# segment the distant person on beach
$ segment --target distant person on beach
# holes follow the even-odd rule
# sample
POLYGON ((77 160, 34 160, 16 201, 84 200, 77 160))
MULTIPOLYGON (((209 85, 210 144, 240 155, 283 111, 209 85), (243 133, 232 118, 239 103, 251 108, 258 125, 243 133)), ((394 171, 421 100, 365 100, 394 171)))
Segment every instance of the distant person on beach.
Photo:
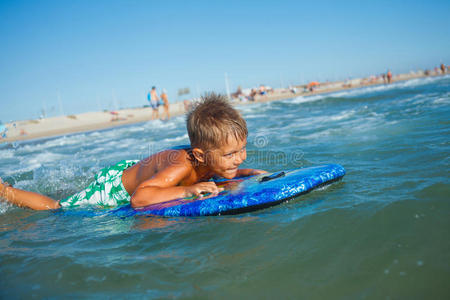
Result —
POLYGON ((249 100, 251 101, 255 101, 256 99, 257 92, 256 89, 252 88, 250 93, 249 96, 249 100))
POLYGON ((14 188, 0 179, 0 197, 18 206, 41 210, 86 206, 111 207, 128 204, 135 208, 185 197, 198 196, 208 193, 216 195, 223 190, 212 181, 208 181, 215 176, 231 179, 237 177, 261 174, 266 171, 251 169, 237 169, 247 157, 246 148, 248 132, 246 123, 238 111, 234 109, 224 96, 212 93, 202 98, 187 115, 187 129, 190 141, 189 146, 166 150, 152 155, 140 161, 136 160, 124 160, 112 166, 102 169, 95 177, 94 181, 84 190, 65 199, 58 201, 37 193, 14 188))
POLYGON ((166 118, 168 120, 170 119, 169 106, 169 102, 167 94, 167 92, 164 88, 160 96, 163 102, 163 105, 166 118))
POLYGON ((159 118, 159 104, 160 106, 159 100, 160 100, 157 94, 155 85, 153 86, 151 90, 148 94, 147 97, 150 105, 152 109, 152 118, 150 119, 154 120, 159 118))
POLYGON ((390 70, 389 69, 386 75, 387 80, 388 84, 390 84, 392 79, 392 74, 390 70))
POLYGON ((443 74, 447 73, 446 72, 446 67, 442 62, 440 66, 441 72, 443 74))
POLYGON ((7 134, 6 136, 7 129, 5 125, 0 121, 0 140, 7 137, 7 134))
POLYGON ((190 111, 192 106, 192 102, 191 101, 186 99, 186 100, 183 101, 184 108, 185 112, 186 112, 190 111))
POLYGON ((266 89, 264 85, 260 85, 259 90, 259 94, 262 95, 266 95, 267 91, 266 93, 266 89))
POLYGON ((294 86, 289 86, 289 89, 292 94, 296 94, 297 92, 297 88, 294 86))
POLYGON ((241 88, 239 85, 235 93, 232 93, 231 96, 233 99, 237 99, 242 100, 243 93, 241 88))

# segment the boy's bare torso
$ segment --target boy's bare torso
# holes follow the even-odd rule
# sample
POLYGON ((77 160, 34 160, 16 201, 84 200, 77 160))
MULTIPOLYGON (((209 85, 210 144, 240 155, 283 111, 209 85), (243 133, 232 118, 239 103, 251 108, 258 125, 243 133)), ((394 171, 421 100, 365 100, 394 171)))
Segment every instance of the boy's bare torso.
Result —
MULTIPOLYGON (((173 169, 173 173, 177 173, 179 174, 172 174, 177 178, 184 177, 181 181, 172 183, 169 185, 176 186, 180 185, 185 186, 191 185, 199 181, 200 177, 194 167, 192 158, 186 150, 182 149, 183 150, 167 150, 152 155, 140 161, 136 164, 123 172, 122 180, 123 184, 129 195, 133 195, 133 194, 138 186, 145 181, 150 179, 161 171, 170 167, 173 169)), ((170 176, 167 176, 166 181, 170 181, 171 180, 170 176)))

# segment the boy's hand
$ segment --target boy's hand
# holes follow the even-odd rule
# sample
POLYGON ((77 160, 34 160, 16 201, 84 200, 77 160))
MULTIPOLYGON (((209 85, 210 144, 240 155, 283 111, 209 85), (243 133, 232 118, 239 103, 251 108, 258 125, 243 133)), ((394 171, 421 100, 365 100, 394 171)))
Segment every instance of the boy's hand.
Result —
POLYGON ((219 187, 213 182, 201 182, 190 186, 186 187, 186 197, 195 196, 203 197, 203 194, 210 193, 212 197, 218 194, 225 189, 219 187))

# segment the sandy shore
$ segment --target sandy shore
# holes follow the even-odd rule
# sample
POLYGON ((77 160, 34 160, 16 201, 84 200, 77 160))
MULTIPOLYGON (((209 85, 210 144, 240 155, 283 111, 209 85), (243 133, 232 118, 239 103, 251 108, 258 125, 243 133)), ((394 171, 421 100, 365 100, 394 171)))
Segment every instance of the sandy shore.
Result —
MULTIPOLYGON (((0 142, 9 142, 23 140, 27 140, 57 136, 74 133, 105 129, 130 124, 145 122, 151 120, 152 111, 150 107, 142 107, 140 108, 133 108, 117 110, 113 113, 109 111, 95 112, 89 112, 75 115, 61 116, 42 119, 19 121, 12 123, 4 124, 7 129, 7 134, 6 138, 0 139, 0 142)), ((179 115, 184 113, 184 105, 181 103, 175 103, 170 105, 170 111, 171 117, 179 115)), ((160 118, 162 115, 163 110, 160 106, 160 118)))
MULTIPOLYGON (((132 108, 119 110, 113 113, 109 111, 97 112, 89 112, 75 115, 63 116, 34 120, 19 121, 5 124, 7 130, 5 138, 0 137, 0 143, 51 137, 74 133, 105 129, 125 125, 150 121, 152 112, 150 107, 143 107, 141 108, 132 108)), ((257 95, 254 101, 240 102, 236 101, 235 104, 249 104, 261 102, 272 101, 311 95, 351 89, 367 86, 384 84, 382 78, 362 78, 345 81, 321 83, 313 92, 306 89, 304 85, 296 86, 296 92, 294 93, 288 89, 276 89, 264 96, 257 95)), ((415 73, 412 72, 407 74, 400 74, 393 77, 393 81, 403 81, 417 78, 428 77, 421 72, 415 73)), ((171 117, 177 116, 186 113, 182 102, 171 103, 170 108, 171 117)), ((160 117, 164 109, 160 106, 160 117)), ((439 75, 435 73, 430 76, 436 76, 439 75)))

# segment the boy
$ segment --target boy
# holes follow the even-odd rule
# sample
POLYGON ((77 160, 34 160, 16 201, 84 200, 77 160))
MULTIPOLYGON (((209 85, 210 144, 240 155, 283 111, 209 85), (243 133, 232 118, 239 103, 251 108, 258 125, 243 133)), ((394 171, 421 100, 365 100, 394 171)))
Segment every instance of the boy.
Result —
POLYGON ((247 176, 265 173, 265 171, 250 169, 238 169, 239 165, 246 159, 246 143, 248 133, 246 123, 239 113, 233 108, 223 96, 212 93, 203 98, 187 115, 187 129, 191 144, 189 148, 168 150, 160 152, 140 161, 122 161, 115 165, 101 170, 95 177, 94 181, 84 190, 68 198, 58 201, 37 193, 20 190, 0 181, 0 197, 18 206, 28 207, 36 210, 55 209, 62 207, 73 207, 83 205, 115 206, 130 203, 134 208, 194 195, 201 196, 206 193, 216 195, 221 191, 213 181, 207 181, 214 176, 218 176, 230 179, 237 176, 247 176))

